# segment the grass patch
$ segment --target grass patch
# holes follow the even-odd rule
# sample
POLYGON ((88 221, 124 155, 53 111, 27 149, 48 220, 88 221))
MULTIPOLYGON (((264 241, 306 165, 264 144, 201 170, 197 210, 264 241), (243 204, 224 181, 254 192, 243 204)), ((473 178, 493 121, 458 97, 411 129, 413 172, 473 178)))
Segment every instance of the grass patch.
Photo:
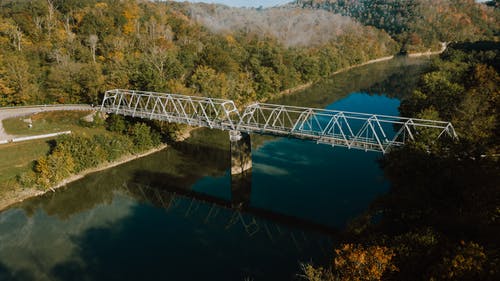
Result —
POLYGON ((51 150, 47 140, 37 140, 33 141, 18 143, 13 143, 2 145, 0 145, 0 182, 4 182, 13 179, 22 172, 30 170, 32 167, 33 161, 47 154, 51 150))
POLYGON ((45 134, 53 133, 70 130, 73 131, 78 131, 82 129, 80 118, 90 114, 90 111, 53 111, 51 112, 47 112, 37 113, 30 116, 17 117, 3 120, 3 126, 7 134, 19 136, 25 136, 45 134), (33 126, 29 128, 26 119, 31 119, 33 126))
POLYGON ((32 169, 35 160, 47 154, 50 150, 50 146, 47 140, 35 140, 37 141, 32 141, 20 143, 13 143, 0 145, 0 197, 3 198, 9 194, 12 191, 18 187, 17 176, 32 169))
MULTIPOLYGON (((70 130, 75 134, 87 136, 92 136, 98 134, 111 134, 102 125, 94 128, 82 126, 81 118, 89 114, 89 111, 54 111, 52 112, 43 112, 28 116, 12 118, 3 120, 4 128, 8 134, 19 136, 24 136, 46 134, 70 130), (28 128, 28 124, 24 120, 30 118, 33 124, 33 128, 28 128)), ((15 189, 18 186, 17 177, 22 174, 33 169, 34 161, 48 154, 50 150, 49 139, 35 140, 18 143, 0 144, 0 196, 4 195, 7 191, 15 189)))

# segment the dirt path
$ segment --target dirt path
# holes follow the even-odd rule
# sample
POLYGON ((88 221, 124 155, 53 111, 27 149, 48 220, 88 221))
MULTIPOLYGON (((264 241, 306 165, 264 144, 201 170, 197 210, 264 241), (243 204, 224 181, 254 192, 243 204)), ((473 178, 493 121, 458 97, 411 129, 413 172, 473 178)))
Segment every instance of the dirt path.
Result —
POLYGON ((3 120, 11 118, 30 115, 41 112, 55 111, 72 110, 92 110, 93 108, 89 105, 59 105, 55 106, 44 106, 22 107, 18 107, 0 108, 0 141, 5 140, 10 140, 17 136, 8 134, 3 127, 3 120))
POLYGON ((408 54, 408 57, 414 58, 417 57, 425 56, 438 55, 444 52, 447 48, 447 43, 443 42, 441 44, 441 50, 432 52, 434 51, 429 50, 426 52, 412 53, 408 54))

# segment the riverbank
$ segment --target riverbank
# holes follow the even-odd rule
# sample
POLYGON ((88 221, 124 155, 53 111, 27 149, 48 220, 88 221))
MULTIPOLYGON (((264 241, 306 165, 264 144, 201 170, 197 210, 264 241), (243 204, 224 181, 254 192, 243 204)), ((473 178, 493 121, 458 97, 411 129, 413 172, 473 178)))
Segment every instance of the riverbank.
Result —
MULTIPOLYGON (((332 76, 360 67, 372 64, 390 60, 395 59, 395 54, 390 56, 383 57, 376 59, 370 60, 363 63, 358 64, 343 68, 334 72, 332 76)), ((271 97, 272 99, 279 98, 285 95, 293 94, 300 91, 307 89, 312 86, 316 82, 308 82, 310 83, 303 84, 290 89, 284 90, 277 94, 271 97)), ((431 51, 415 53, 408 54, 407 57, 412 58, 416 58, 426 56, 438 55, 443 53, 447 47, 447 43, 442 43, 442 48, 438 51, 431 51)), ((271 98, 267 98, 262 101, 266 102, 271 98)))
POLYGON ((80 173, 71 176, 51 187, 45 190, 41 190, 32 188, 19 188, 12 191, 4 195, 0 200, 0 212, 7 208, 15 204, 23 201, 33 197, 40 196, 48 192, 53 192, 57 189, 65 186, 70 183, 81 179, 87 175, 100 171, 115 167, 130 161, 144 157, 157 152, 166 148, 167 147, 166 143, 160 146, 141 153, 123 156, 123 157, 116 161, 104 164, 97 167, 88 169, 80 173))

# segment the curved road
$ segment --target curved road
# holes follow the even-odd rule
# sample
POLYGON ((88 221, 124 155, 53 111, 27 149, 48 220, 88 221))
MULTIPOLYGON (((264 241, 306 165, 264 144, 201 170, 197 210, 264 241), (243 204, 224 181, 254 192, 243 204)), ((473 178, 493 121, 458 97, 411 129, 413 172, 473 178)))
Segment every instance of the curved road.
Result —
POLYGON ((88 105, 80 104, 82 105, 46 105, 23 107, 12 107, 4 108, 0 107, 0 141, 5 140, 9 140, 17 137, 6 133, 3 127, 3 120, 15 117, 25 116, 30 115, 41 112, 54 111, 64 111, 87 110, 91 110, 96 109, 88 105))

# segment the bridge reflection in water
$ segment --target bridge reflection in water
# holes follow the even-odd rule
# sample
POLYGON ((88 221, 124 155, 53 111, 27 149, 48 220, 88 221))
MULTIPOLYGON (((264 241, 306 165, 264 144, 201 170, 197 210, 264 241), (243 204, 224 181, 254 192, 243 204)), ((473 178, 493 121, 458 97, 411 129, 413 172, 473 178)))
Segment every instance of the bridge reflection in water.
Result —
MULTIPOLYGON (((254 207, 250 204, 251 190, 251 174, 247 174, 231 184, 231 199, 226 199, 188 189, 172 187, 160 180, 150 180, 164 178, 161 173, 157 173, 146 171, 141 171, 136 173, 134 181, 123 183, 123 188, 134 197, 147 202, 170 213, 176 213, 187 218, 196 218, 206 224, 212 224, 226 230, 237 228, 243 229, 250 239, 259 234, 265 235, 271 242, 286 242, 293 245, 299 252, 307 248, 321 249, 325 251, 332 248, 334 239, 338 232, 335 228, 308 220, 260 208, 254 207)), ((326 257, 329 253, 324 252, 326 257)))

